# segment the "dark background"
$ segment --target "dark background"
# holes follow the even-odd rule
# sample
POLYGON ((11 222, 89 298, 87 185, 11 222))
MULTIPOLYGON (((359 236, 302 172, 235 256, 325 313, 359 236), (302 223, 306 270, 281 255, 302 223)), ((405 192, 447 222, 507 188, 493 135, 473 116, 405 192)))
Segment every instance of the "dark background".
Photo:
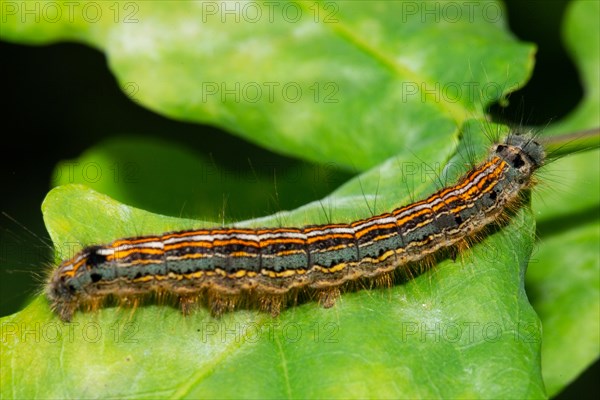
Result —
MULTIPOLYGON (((22 46, 0 41, 1 73, 2 140, 0 158, 0 180, 2 187, 0 200, 0 317, 18 311, 41 287, 40 267, 52 260, 50 242, 42 220, 40 206, 50 187, 51 173, 59 160, 75 158, 110 133, 118 132, 168 138, 186 147, 203 150, 222 163, 230 162, 232 149, 244 159, 245 153, 269 159, 276 165, 291 161, 210 127, 169 120, 140 107, 126 97, 109 71, 103 54, 86 46, 75 44, 59 44, 37 47, 22 46)), ((494 115, 520 123, 522 118, 528 125, 543 125, 568 114, 582 97, 582 90, 575 67, 562 44, 561 31, 566 1, 514 1, 506 1, 511 31, 522 40, 536 43, 538 47, 536 66, 531 80, 524 89, 512 95, 508 109, 492 108, 494 115)), ((599 376, 600 366, 598 362, 561 394, 559 398, 590 397, 600 392, 600 386, 595 378, 599 376)))

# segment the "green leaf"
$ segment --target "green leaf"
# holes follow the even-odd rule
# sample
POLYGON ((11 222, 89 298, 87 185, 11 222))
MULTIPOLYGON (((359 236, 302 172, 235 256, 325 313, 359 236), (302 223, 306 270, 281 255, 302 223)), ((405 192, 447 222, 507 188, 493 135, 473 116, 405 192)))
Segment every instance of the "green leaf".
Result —
MULTIPOLYGON (((407 148, 417 152, 451 140, 465 120, 480 116, 484 108, 522 85, 529 78, 533 65, 534 46, 516 41, 506 28, 503 7, 497 2, 453 4, 437 12, 426 11, 427 3, 386 1, 366 2, 301 1, 261 2, 197 2, 187 1, 95 2, 93 6, 74 6, 69 2, 38 2, 31 6, 40 13, 27 17, 23 3, 16 2, 2 11, 2 39, 36 44, 62 40, 75 40, 91 44, 105 51, 111 68, 124 89, 141 104, 159 113, 180 120, 214 124, 274 151, 316 162, 330 161, 347 168, 362 170, 375 165, 407 148), (53 6, 63 11, 62 17, 46 16, 53 6), (254 18, 254 10, 260 12, 260 18, 254 18)), ((447 150, 442 147, 435 160, 443 160, 447 150)))
MULTIPOLYGON (((431 178, 470 158, 471 148, 486 140, 480 129, 483 108, 526 82, 533 65, 533 46, 517 42, 507 30, 498 2, 463 4, 459 20, 450 20, 448 14, 423 14, 425 2, 278 2, 301 11, 303 17, 293 23, 278 13, 272 21, 220 21, 224 14, 208 15, 201 2, 95 2, 102 9, 97 23, 76 12, 73 21, 33 21, 3 8, 1 38, 30 44, 74 39, 103 49, 118 80, 141 104, 172 118, 215 124, 280 153, 366 172, 351 180, 323 200, 286 212, 237 224, 247 226, 276 226, 351 221, 407 203, 437 189, 431 178), (255 103, 244 90, 273 83, 302 89, 298 102, 279 91, 272 102, 265 92, 255 103), (115 23, 115 7, 119 12, 116 22, 123 22, 123 11, 135 11, 136 23, 115 23), (234 88, 233 95, 206 92, 215 87, 234 88), (501 14, 482 14, 482 7, 501 14), (335 22, 324 19, 333 10, 335 22)), ((533 241, 533 217, 525 207, 505 226, 453 261, 443 260, 428 273, 391 288, 346 293, 334 309, 324 310, 311 302, 291 308, 275 319, 254 311, 237 311, 215 321, 204 309, 186 319, 175 308, 153 305, 135 311, 106 308, 95 314, 78 313, 70 325, 61 324, 41 296, 20 313, 2 319, 1 363, 12 367, 0 369, 2 397, 265 397, 406 397, 465 397, 506 398, 545 397, 540 367, 540 325, 523 289, 523 278, 533 241)), ((86 244, 107 242, 117 238, 215 224, 164 216, 137 209, 77 184, 54 188, 43 203, 44 218, 61 259, 86 244)), ((171 147, 145 146, 138 141, 101 144, 77 159, 80 174, 88 162, 97 162, 102 171, 109 171, 120 145, 135 154, 144 174, 138 185, 101 181, 92 183, 124 202, 175 215, 165 201, 179 183, 144 178, 153 174, 148 160, 154 157, 189 181, 198 177, 193 173, 211 163, 171 147)), ((41 14, 49 2, 37 2, 41 14)), ((267 9, 269 2, 249 3, 267 9)), ((54 182, 66 183, 64 174, 54 182)), ((51 2, 65 8, 68 2, 51 2)))
POLYGON ((600 243, 600 220, 596 211, 595 218, 591 218, 588 224, 571 228, 552 236, 543 236, 540 246, 533 254, 527 274, 527 291, 534 307, 543 324, 542 369, 548 393, 552 395, 556 394, 572 381, 597 359, 600 352, 599 322, 600 306, 598 289, 600 285, 599 275, 600 265, 598 253, 598 243, 600 243))
MULTIPOLYGON (((387 397, 487 397, 517 398, 545 396, 540 367, 540 324, 526 297, 522 282, 534 236, 532 214, 525 208, 516 214, 509 224, 463 254, 455 261, 445 260, 429 272, 406 283, 389 288, 346 293, 333 309, 323 309, 311 302, 286 310, 276 319, 255 311, 237 311, 215 321, 204 309, 187 318, 171 307, 151 306, 141 308, 132 315, 127 309, 105 308, 95 314, 78 313, 71 324, 63 324, 49 310, 46 300, 41 297, 20 313, 2 319, 2 360, 13 367, 1 369, 5 397, 92 397, 101 392, 103 396, 168 397, 251 397, 270 398, 293 397, 376 398, 387 397), (27 367, 23 363, 37 366, 29 384, 21 384, 27 367)), ((197 226, 198 222, 152 214, 124 205, 80 185, 67 185, 51 190, 42 209, 54 243, 101 242, 116 237, 197 226)), ((421 173, 406 175, 405 165, 394 158, 343 186, 322 202, 332 201, 349 215, 358 211, 357 204, 373 197, 377 184, 364 185, 365 197, 355 197, 363 182, 373 182, 376 175, 382 179, 378 197, 386 208, 406 200, 410 193, 420 197, 434 189, 434 184, 421 182, 421 173), (406 185, 391 185, 388 181, 403 182, 406 178, 406 185)), ((322 213, 321 204, 317 203, 250 224, 278 224, 282 219, 296 223, 322 213)), ((465 149, 485 140, 484 134, 471 132, 469 143, 444 165, 452 166, 462 160, 465 149)), ((421 165, 416 156, 407 160, 421 165)))
MULTIPOLYGON (((532 205, 537 215, 539 240, 528 269, 526 287, 531 303, 541 319, 543 327, 542 370, 548 394, 553 397, 600 357, 600 335, 598 318, 600 306, 600 286, 597 281, 600 270, 600 255, 598 251, 598 222, 600 218, 600 175, 597 170, 600 163, 600 151, 596 150, 559 159, 551 163, 540 172, 540 183, 532 205)), ((600 127, 600 22, 597 17, 600 13, 600 2, 577 1, 570 4, 564 23, 564 35, 567 46, 579 68, 584 90, 584 99, 571 114, 546 129, 543 134, 553 135, 600 127)))

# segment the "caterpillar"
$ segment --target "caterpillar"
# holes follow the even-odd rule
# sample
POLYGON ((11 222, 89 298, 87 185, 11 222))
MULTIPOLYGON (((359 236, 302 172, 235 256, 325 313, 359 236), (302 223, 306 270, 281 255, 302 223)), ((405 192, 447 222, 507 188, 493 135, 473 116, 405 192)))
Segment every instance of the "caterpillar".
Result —
POLYGON ((174 297, 183 311, 186 315, 200 304, 205 304, 215 317, 244 305, 250 305, 275 316, 301 293, 307 293, 326 308, 333 306, 344 288, 352 282, 361 280, 388 281, 391 273, 428 260, 468 242, 489 225, 506 218, 509 211, 523 204, 523 192, 535 183, 534 172, 544 164, 545 154, 543 146, 531 136, 511 133, 502 142, 492 146, 485 161, 475 166, 454 184, 444 188, 424 199, 379 215, 349 223, 254 229, 222 228, 190 230, 116 240, 109 244, 88 246, 53 270, 47 283, 46 294, 52 308, 63 321, 70 321, 77 309, 95 309, 109 301, 132 302, 135 306, 143 296, 174 297))

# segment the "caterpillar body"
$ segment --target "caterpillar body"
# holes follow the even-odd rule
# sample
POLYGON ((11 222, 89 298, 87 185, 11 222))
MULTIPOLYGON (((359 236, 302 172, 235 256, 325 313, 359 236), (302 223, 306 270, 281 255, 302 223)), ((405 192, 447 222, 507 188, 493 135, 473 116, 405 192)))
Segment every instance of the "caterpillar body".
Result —
POLYGON ((509 210, 522 205, 522 191, 534 185, 533 173, 544 164, 545 154, 542 145, 527 135, 509 134, 502 143, 493 145, 486 160, 474 167, 454 184, 438 191, 427 198, 379 215, 349 223, 261 229, 219 228, 170 232, 158 235, 119 239, 109 244, 86 247, 73 257, 62 262, 52 273, 47 284, 46 293, 52 308, 62 320, 69 321, 77 309, 94 309, 111 300, 137 303, 143 296, 174 297, 177 301, 186 314, 199 304, 205 304, 215 316, 242 306, 254 306, 275 316, 301 293, 316 297, 324 307, 332 307, 340 295, 340 290, 352 282, 362 280, 388 281, 391 273, 428 260, 442 252, 467 242, 493 222, 502 220, 509 210))

